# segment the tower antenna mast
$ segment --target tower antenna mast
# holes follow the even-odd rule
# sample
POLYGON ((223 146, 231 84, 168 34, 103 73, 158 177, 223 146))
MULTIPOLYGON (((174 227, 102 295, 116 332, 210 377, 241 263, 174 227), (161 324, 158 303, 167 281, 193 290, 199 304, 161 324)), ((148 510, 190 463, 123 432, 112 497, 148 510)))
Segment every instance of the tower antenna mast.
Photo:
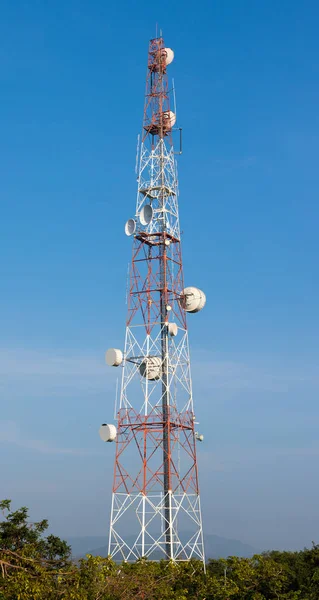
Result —
POLYGON ((204 438, 194 430, 195 418, 194 414, 186 313, 196 313, 204 307, 206 300, 205 294, 196 287, 184 287, 178 204, 178 181, 173 139, 176 116, 171 109, 167 70, 174 57, 173 51, 165 46, 162 36, 150 40, 149 47, 143 122, 139 160, 137 200, 135 216, 125 223, 125 234, 134 239, 129 278, 127 323, 124 351, 112 348, 106 352, 106 363, 114 367, 121 367, 122 373, 116 425, 102 424, 99 434, 104 441, 116 441, 116 449, 109 539, 109 553, 114 559, 129 561, 146 556, 153 560, 165 558, 176 562, 196 558, 205 562, 197 466, 196 443, 204 438))

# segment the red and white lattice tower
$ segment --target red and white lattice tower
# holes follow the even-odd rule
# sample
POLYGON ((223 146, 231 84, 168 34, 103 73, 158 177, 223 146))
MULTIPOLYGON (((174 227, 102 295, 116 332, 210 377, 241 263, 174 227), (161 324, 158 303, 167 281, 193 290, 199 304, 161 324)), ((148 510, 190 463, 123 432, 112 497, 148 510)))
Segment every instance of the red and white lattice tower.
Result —
POLYGON ((204 562, 204 551, 196 453, 196 441, 204 438, 195 431, 189 349, 186 318, 187 312, 197 312, 205 305, 205 295, 197 287, 184 288, 178 207, 178 188, 177 171, 172 136, 176 115, 171 111, 167 69, 174 56, 172 49, 165 48, 163 37, 150 40, 149 49, 143 126, 139 158, 138 189, 135 218, 127 220, 124 233, 133 238, 133 247, 128 298, 128 310, 124 351, 110 348, 106 355, 107 364, 122 368, 121 386, 117 411, 117 426, 103 424, 99 433, 104 441, 116 441, 116 451, 109 539, 109 553, 116 560, 130 561, 145 556, 154 560, 164 558, 176 561, 196 558, 204 562))

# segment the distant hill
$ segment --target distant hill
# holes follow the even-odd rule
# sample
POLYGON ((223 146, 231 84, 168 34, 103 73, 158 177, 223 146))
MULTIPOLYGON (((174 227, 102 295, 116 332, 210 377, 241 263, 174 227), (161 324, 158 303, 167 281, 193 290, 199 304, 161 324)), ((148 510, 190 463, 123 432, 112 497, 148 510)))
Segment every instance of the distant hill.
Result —
MULTIPOLYGON (((238 540, 229 539, 214 535, 206 535, 204 538, 206 559, 212 558, 214 559, 221 558, 225 558, 229 556, 250 557, 259 552, 259 550, 238 540)), ((72 537, 67 539, 67 542, 72 546, 72 553, 74 557, 82 557, 89 553, 95 556, 107 556, 108 548, 106 542, 106 537, 96 536, 90 537, 72 537)))
POLYGON ((260 552, 260 549, 255 548, 248 544, 244 543, 239 540, 229 539, 225 538, 215 535, 206 535, 204 537, 205 551, 206 559, 213 558, 213 559, 224 558, 231 556, 243 557, 248 558, 260 552))

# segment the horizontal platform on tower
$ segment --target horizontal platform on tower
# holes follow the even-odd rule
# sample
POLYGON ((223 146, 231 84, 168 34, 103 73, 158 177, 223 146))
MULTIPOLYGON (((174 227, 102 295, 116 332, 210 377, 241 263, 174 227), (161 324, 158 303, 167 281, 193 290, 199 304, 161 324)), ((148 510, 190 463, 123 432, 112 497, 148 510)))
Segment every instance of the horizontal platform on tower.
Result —
POLYGON ((156 198, 160 195, 165 197, 170 196, 176 196, 176 192, 171 188, 167 186, 163 185, 158 185, 160 186, 152 186, 144 188, 139 189, 139 192, 145 196, 149 198, 156 198))
MULTIPOLYGON (((121 422, 118 430, 121 435, 122 430, 127 431, 128 426, 132 431, 142 431, 147 433, 148 431, 155 432, 153 431, 162 432, 167 422, 163 420, 159 421, 150 422, 148 421, 140 423, 140 422, 133 423, 130 421, 121 422)), ((187 430, 192 432, 194 428, 191 424, 186 424, 182 422, 177 422, 170 419, 170 425, 171 429, 187 430)), ((117 442, 120 444, 126 444, 127 440, 117 442)), ((159 406, 154 408, 161 408, 159 406)), ((149 415, 152 416, 152 413, 149 415)))
POLYGON ((180 240, 176 237, 172 235, 167 232, 161 232, 149 233, 141 231, 139 234, 135 235, 136 239, 150 246, 158 246, 163 244, 163 240, 168 240, 172 243, 179 243, 180 240))

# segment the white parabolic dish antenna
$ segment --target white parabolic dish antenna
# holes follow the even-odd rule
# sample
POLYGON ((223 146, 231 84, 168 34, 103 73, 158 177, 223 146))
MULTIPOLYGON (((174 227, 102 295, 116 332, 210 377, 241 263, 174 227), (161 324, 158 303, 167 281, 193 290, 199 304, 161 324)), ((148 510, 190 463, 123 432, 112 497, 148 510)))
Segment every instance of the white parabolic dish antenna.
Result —
POLYGON ((108 349, 105 355, 105 358, 107 365, 112 366, 119 366, 122 362, 123 358, 123 354, 121 350, 119 349, 112 348, 108 349))
POLYGON ((152 220, 153 216, 153 210, 151 205, 145 205, 142 209, 139 217, 140 221, 143 226, 149 225, 152 220))
POLYGON ((170 336, 175 337, 177 335, 178 331, 178 327, 176 323, 171 322, 169 323, 168 324, 168 331, 170 335, 170 336))
POLYGON ((115 425, 111 424, 102 424, 100 428, 99 429, 99 435, 103 442, 111 442, 115 440, 116 439, 117 431, 115 425))
POLYGON ((136 224, 135 220, 131 218, 131 219, 128 220, 125 225, 125 234, 128 236, 130 236, 134 234, 136 229, 136 224))
POLYGON ((166 130, 170 129, 175 125, 176 121, 176 116, 174 112, 172 111, 165 111, 163 114, 163 126, 166 130))
POLYGON ((174 51, 170 48, 164 48, 161 52, 162 55, 165 59, 165 64, 167 65, 171 64, 174 58, 174 51))
POLYGON ((195 287, 186 287, 183 291, 180 298, 183 307, 186 312, 195 313, 199 312, 205 306, 206 300, 206 296, 203 291, 195 287))
POLYGON ((154 381, 159 379, 161 375, 161 367, 162 363, 161 358, 157 356, 151 357, 146 357, 140 365, 139 370, 142 376, 149 380, 154 381))
POLYGON ((164 62, 166 67, 167 66, 172 63, 172 62, 174 58, 174 51, 170 48, 161 48, 163 49, 156 51, 156 56, 158 63, 164 62))

